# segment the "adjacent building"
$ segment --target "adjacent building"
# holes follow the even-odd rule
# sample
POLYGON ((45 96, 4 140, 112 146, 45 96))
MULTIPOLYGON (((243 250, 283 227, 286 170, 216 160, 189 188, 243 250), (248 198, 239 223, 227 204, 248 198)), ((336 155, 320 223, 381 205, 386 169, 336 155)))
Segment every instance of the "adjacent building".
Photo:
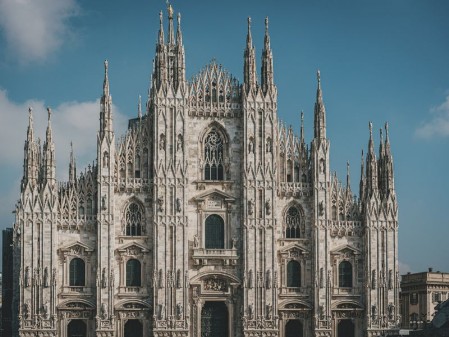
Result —
POLYGON ((180 14, 176 18, 169 6, 167 29, 161 15, 150 87, 145 107, 138 105, 137 117, 131 120, 125 136, 116 138, 113 126, 111 89, 106 62, 99 116, 96 163, 78 172, 73 151, 69 165, 69 182, 57 182, 55 176, 55 146, 49 108, 47 130, 42 147, 35 134, 31 108, 25 144, 24 169, 14 228, 14 336, 107 337, 172 336, 233 337, 248 336, 361 337, 395 333, 399 326, 398 213, 388 127, 382 130, 378 152, 375 148, 372 126, 370 122, 366 156, 362 155, 359 197, 354 196, 350 182, 349 164, 344 186, 331 171, 330 152, 321 77, 318 71, 315 105, 313 113, 313 139, 306 144, 302 115, 299 136, 282 123, 279 117, 271 47, 267 18, 259 78, 249 18, 243 62, 243 84, 218 64, 212 61, 190 81, 186 81, 185 56, 180 14))
POLYGON ((428 272, 414 273, 409 273, 402 276, 401 285, 401 291, 400 298, 401 302, 402 328, 414 329, 421 328, 433 319, 435 311, 435 307, 442 302, 449 299, 449 273, 435 272, 430 267, 428 272))

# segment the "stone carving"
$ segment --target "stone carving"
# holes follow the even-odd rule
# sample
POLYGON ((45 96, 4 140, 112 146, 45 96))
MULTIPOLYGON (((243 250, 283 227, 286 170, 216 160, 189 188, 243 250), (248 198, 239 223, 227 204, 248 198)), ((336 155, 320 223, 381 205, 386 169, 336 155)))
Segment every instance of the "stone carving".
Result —
POLYGON ((372 305, 371 313, 371 317, 374 322, 377 318, 377 307, 375 303, 374 305, 372 305))
POLYGON ((321 267, 319 273, 319 286, 320 288, 324 288, 324 271, 323 267, 321 267))
POLYGON ((272 305, 273 304, 269 303, 266 305, 266 309, 267 319, 270 320, 272 319, 272 305))
POLYGON ((47 300, 42 307, 42 312, 43 318, 44 316, 47 320, 48 319, 49 313, 49 303, 47 300))
POLYGON ((248 151, 249 153, 253 153, 254 151, 254 147, 253 140, 251 137, 249 140, 248 147, 248 151))
POLYGON ((394 284, 393 276, 393 272, 390 268, 388 275, 388 289, 391 290, 393 289, 393 282, 394 284))
POLYGON ((209 291, 227 291, 228 286, 226 280, 216 277, 212 277, 204 280, 203 285, 204 290, 209 291))
POLYGON ((53 285, 56 285, 57 282, 56 277, 56 268, 53 268, 52 275, 52 279, 53 285))
POLYGON ((107 283, 106 272, 106 268, 103 268, 102 271, 101 282, 101 286, 102 288, 106 288, 107 283))
POLYGON ((177 270, 176 281, 176 286, 178 289, 182 288, 182 277, 181 270, 179 269, 177 270))
POLYGON ((30 312, 30 304, 28 300, 23 306, 23 310, 22 315, 27 319, 29 318, 30 312))
POLYGON ((25 269, 24 282, 24 287, 26 288, 30 286, 30 273, 29 268, 27 265, 25 269))
POLYGON ((253 201, 251 198, 250 201, 249 199, 247 203, 248 209, 248 214, 251 215, 253 214, 253 201))
POLYGON ((159 212, 163 212, 164 197, 162 196, 161 196, 157 199, 158 207, 159 212))
POLYGON ((194 237, 194 248, 198 248, 199 246, 199 240, 198 235, 195 234, 194 237))
POLYGON ((323 201, 320 201, 319 206, 319 215, 322 216, 324 215, 324 205, 323 201))
POLYGON ((372 289, 376 289, 377 285, 377 275, 376 270, 373 269, 372 272, 372 279, 371 281, 372 289))
POLYGON ((43 277, 43 286, 45 287, 49 287, 49 282, 48 267, 45 267, 43 277))
POLYGON ((266 151, 267 153, 271 153, 272 151, 272 141, 270 137, 268 137, 266 141, 266 151))
POLYGON ((182 134, 178 134, 177 143, 177 151, 182 151, 183 145, 183 138, 182 134))
POLYGON ((232 240, 232 249, 236 249, 236 246, 238 239, 237 237, 233 237, 232 240))
POLYGON ((107 312, 107 304, 103 303, 102 302, 100 309, 100 317, 105 320, 105 318, 106 320, 108 315, 107 312))
POLYGON ((164 133, 162 133, 161 135, 160 133, 159 149, 163 151, 165 151, 166 147, 166 138, 164 133))
POLYGON ((252 289, 253 287, 253 272, 251 269, 248 274, 248 288, 252 289))
POLYGON ((165 318, 165 309, 164 304, 159 304, 159 318, 160 320, 164 320, 165 318))
POLYGON ((254 319, 253 318, 253 304, 250 304, 248 307, 248 315, 250 320, 254 319))
POLYGON ((182 208, 182 202, 180 198, 177 198, 176 201, 176 212, 179 212, 177 213, 181 212, 182 208))
POLYGON ((267 199, 265 203, 266 214, 269 215, 271 215, 271 203, 270 199, 267 199))
POLYGON ((159 273, 158 282, 159 288, 164 288, 164 279, 163 270, 161 269, 160 268, 159 273))
POLYGON ((267 289, 271 289, 272 281, 271 274, 271 270, 267 270, 266 275, 266 287, 267 289))
POLYGON ((391 303, 389 303, 388 308, 388 316, 389 320, 393 320, 394 318, 394 312, 395 306, 391 303))
POLYGON ((182 317, 183 312, 183 308, 182 304, 178 303, 177 303, 176 307, 177 319, 181 319, 182 317))

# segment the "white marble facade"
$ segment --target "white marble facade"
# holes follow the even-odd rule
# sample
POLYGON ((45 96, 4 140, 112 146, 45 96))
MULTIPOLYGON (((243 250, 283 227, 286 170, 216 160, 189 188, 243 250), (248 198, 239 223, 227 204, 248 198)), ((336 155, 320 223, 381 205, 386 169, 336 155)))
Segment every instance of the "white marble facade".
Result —
POLYGON ((260 78, 256 74, 256 60, 249 19, 244 58, 244 80, 242 84, 213 61, 189 82, 185 78, 185 57, 179 14, 176 21, 170 6, 168 13, 168 28, 165 36, 162 14, 147 105, 142 108, 140 102, 137 118, 130 120, 127 134, 120 139, 114 135, 107 61, 101 102, 96 163, 81 172, 76 172, 75 159, 71 156, 69 182, 56 182, 50 109, 46 136, 42 149, 34 133, 31 108, 25 146, 24 173, 14 227, 15 281, 14 304, 18 314, 14 327, 18 336, 90 336, 200 336, 229 337, 252 336, 319 336, 360 337, 394 333, 399 323, 397 240, 398 226, 397 206, 387 125, 377 155, 374 148, 371 126, 368 149, 362 163, 359 197, 354 197, 349 182, 349 166, 346 187, 331 173, 329 160, 330 142, 326 135, 326 115, 319 72, 314 116, 314 137, 308 145, 304 139, 302 120, 299 137, 279 121, 277 107, 277 89, 273 81, 273 61, 267 19, 260 78))

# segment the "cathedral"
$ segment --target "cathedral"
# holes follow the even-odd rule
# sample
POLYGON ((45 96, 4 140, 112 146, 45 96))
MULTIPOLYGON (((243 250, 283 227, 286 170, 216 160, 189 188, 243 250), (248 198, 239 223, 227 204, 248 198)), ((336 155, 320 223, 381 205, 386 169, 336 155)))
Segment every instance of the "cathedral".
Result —
POLYGON ((114 132, 108 66, 106 61, 99 115, 96 162, 81 171, 77 169, 73 149, 70 157, 68 182, 55 181, 55 149, 49 108, 47 129, 42 147, 34 131, 31 107, 26 136, 20 198, 16 205, 11 247, 13 256, 12 326, 13 336, 28 337, 310 337, 371 337, 396 334, 399 322, 398 215, 388 125, 381 131, 380 144, 376 151, 370 122, 368 148, 362 157, 360 185, 357 198, 351 188, 348 169, 346 183, 342 184, 330 168, 330 141, 326 135, 326 114, 320 75, 318 71, 312 140, 306 144, 302 119, 299 136, 278 119, 276 88, 267 18, 259 77, 249 18, 243 61, 243 84, 213 60, 190 81, 186 81, 185 56, 180 17, 168 6, 168 28, 161 15, 148 97, 143 108, 140 102, 136 118, 130 119, 125 136, 116 137, 114 132))

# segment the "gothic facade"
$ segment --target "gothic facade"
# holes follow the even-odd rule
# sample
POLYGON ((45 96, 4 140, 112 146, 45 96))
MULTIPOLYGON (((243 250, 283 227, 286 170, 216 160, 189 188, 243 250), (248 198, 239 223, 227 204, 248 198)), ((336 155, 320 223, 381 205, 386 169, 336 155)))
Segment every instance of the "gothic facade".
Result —
POLYGON ((299 137, 279 121, 277 107, 277 89, 273 79, 273 62, 267 19, 260 78, 256 75, 256 59, 249 19, 244 56, 244 78, 241 84, 214 61, 190 81, 185 80, 185 57, 180 17, 175 18, 169 6, 167 35, 161 17, 150 89, 145 109, 139 105, 137 117, 131 120, 126 135, 117 139, 113 129, 112 105, 107 61, 101 100, 96 162, 78 175, 73 150, 69 166, 69 181, 62 183, 55 180, 55 146, 52 136, 50 108, 46 136, 42 147, 34 134, 31 108, 24 152, 24 171, 14 227, 14 308, 18 314, 13 318, 14 336, 106 337, 191 336, 213 337, 292 336, 360 337, 394 333, 400 322, 397 249, 398 219, 392 160, 387 124, 376 155, 371 124, 366 159, 362 156, 359 197, 355 197, 350 187, 349 165, 345 187, 330 171, 330 142, 326 135, 326 115, 319 72, 314 113, 314 136, 306 145, 302 124, 299 137))

